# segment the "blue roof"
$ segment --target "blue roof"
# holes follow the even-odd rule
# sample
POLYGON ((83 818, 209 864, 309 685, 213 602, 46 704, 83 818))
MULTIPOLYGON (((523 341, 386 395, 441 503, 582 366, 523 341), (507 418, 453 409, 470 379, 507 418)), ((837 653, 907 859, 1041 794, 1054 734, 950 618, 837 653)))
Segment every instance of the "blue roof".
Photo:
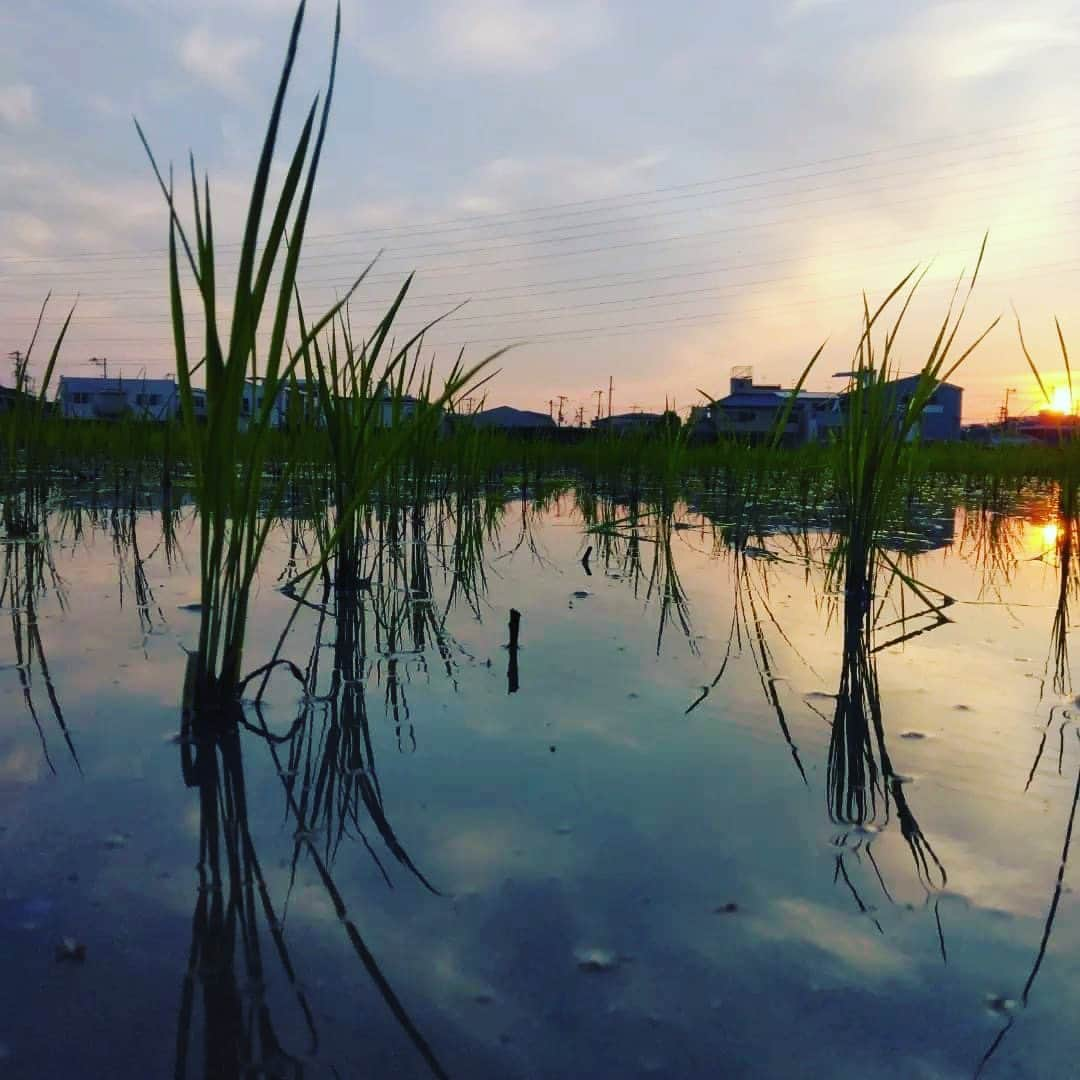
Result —
POLYGON ((133 377, 124 378, 118 377, 105 378, 101 376, 80 376, 60 375, 59 382, 77 390, 95 390, 99 391, 108 390, 114 391, 122 389, 126 386, 159 388, 165 386, 175 388, 176 384, 172 379, 159 377, 155 378, 133 377))
MULTIPOLYGON (((785 404, 791 397, 792 390, 766 391, 757 390, 734 393, 716 401, 715 405, 721 408, 740 408, 761 407, 774 408, 785 404)), ((797 401, 822 401, 835 399, 838 395, 831 392, 822 392, 800 391, 797 396, 797 401)))

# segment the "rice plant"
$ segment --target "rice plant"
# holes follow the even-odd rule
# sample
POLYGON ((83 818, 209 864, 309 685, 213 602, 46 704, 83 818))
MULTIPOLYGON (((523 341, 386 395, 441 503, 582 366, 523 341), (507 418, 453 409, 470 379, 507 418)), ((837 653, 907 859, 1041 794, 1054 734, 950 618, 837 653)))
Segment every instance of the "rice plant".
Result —
MULTIPOLYGON (((266 475, 275 443, 274 417, 301 364, 310 365, 313 345, 334 322, 368 271, 361 273, 338 302, 312 323, 306 323, 298 303, 299 339, 290 349, 286 339, 297 286, 297 272, 333 96, 341 23, 337 13, 325 99, 312 101, 275 203, 268 204, 269 177, 305 10, 303 1, 297 10, 249 200, 229 326, 219 327, 217 300, 217 259, 209 180, 200 187, 191 159, 193 240, 181 220, 171 172, 166 180, 140 127, 136 125, 169 210, 168 269, 171 315, 183 431, 190 464, 200 527, 201 620, 193 686, 195 708, 217 708, 236 700, 242 680, 242 658, 250 589, 277 512, 292 475, 292 461, 277 459, 271 478, 266 475), (189 352, 187 317, 181 283, 183 261, 198 291, 204 340, 200 360, 189 352), (205 422, 197 412, 193 377, 201 371, 205 379, 205 422), (263 329, 268 331, 268 344, 260 351, 263 329), (248 389, 258 385, 262 396, 248 389)), ((381 346, 409 288, 408 279, 376 332, 381 346)), ((346 456, 331 461, 338 469, 373 469, 380 463, 346 456)), ((338 541, 348 516, 339 506, 339 521, 326 538, 324 558, 338 541)), ((337 408, 328 399, 337 388, 318 382, 327 415, 337 408)), ((399 442, 382 445, 382 463, 401 450, 399 442)), ((470 373, 457 368, 454 378, 467 378, 470 373)))

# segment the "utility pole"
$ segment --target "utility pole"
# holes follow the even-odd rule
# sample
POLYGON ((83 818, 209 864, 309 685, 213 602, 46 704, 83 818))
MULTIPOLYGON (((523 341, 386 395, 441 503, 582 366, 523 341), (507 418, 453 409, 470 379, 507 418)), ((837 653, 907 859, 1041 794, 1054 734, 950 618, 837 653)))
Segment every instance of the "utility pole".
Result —
POLYGON ((602 417, 602 405, 603 389, 599 389, 593 392, 597 395, 596 419, 598 420, 602 417))
POLYGON ((554 420, 554 399, 549 399, 549 416, 554 420))
POLYGON ((91 357, 88 362, 93 365, 100 367, 103 379, 107 379, 107 358, 103 358, 91 357))
POLYGON ((1017 392, 1016 388, 1006 388, 1005 392, 1004 401, 999 412, 999 422, 1003 424, 1007 423, 1009 419, 1009 397, 1017 392))
POLYGON ((24 355, 21 350, 17 349, 12 351, 8 354, 13 363, 13 370, 15 386, 17 390, 22 389, 26 376, 26 369, 27 359, 24 355))
POLYGON ((558 395, 557 399, 559 404, 558 417, 558 425, 561 427, 564 423, 564 418, 563 405, 569 399, 564 395, 558 395))
POLYGON ((608 402, 608 418, 610 419, 612 415, 612 405, 613 383, 613 377, 609 375, 608 402))

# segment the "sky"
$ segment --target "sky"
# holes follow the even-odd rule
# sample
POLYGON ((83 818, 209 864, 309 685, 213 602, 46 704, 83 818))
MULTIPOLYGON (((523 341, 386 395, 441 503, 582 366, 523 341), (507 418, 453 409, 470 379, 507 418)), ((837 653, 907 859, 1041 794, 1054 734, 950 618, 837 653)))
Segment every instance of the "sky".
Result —
MULTIPOLYGON (((995 416, 1008 387, 1013 413, 1038 409, 1038 391, 1019 345, 1014 307, 1049 390, 1066 382, 1053 318, 1080 356, 1080 257, 1076 253, 1080 15, 1073 0, 895 3, 810 0, 726 4, 542 0, 344 0, 338 82, 299 274, 306 311, 328 308, 373 258, 379 259, 350 305, 354 329, 373 326, 409 273, 417 272, 399 319, 401 337, 467 301, 425 336, 427 352, 442 371, 462 347, 473 362, 511 343, 486 391, 487 403, 543 410, 563 394, 567 420, 579 406, 591 418, 612 378, 614 410, 680 408, 725 393, 732 367, 751 364, 757 381, 792 384, 823 340, 827 344, 806 385, 829 390, 851 365, 864 301, 881 300, 912 267, 930 265, 895 349, 902 371, 915 371, 927 354, 959 274, 973 267, 984 232, 988 251, 957 345, 973 339, 1000 314, 1001 322, 957 372, 968 422, 995 416)), ((165 206, 132 123, 136 115, 160 160, 185 167, 189 150, 210 180, 223 281, 234 264, 250 186, 295 7, 291 0, 29 0, 0 9, 0 350, 26 348, 42 299, 51 291, 42 340, 54 335, 71 303, 79 299, 57 371, 90 375, 90 357, 107 357, 110 373, 162 375, 175 371, 168 310, 165 206)), ((328 71, 334 4, 309 0, 275 178, 328 71)))

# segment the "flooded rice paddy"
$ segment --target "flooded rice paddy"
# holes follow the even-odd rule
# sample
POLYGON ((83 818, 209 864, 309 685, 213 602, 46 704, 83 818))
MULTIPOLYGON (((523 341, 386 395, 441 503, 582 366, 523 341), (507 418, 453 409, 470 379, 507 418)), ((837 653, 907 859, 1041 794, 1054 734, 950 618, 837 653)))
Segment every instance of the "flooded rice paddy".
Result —
POLYGON ((53 503, 46 542, 4 542, 0 687, 0 1075, 16 1077, 971 1077, 1060 1077, 1077 1074, 1080 926, 1069 847, 1080 779, 1080 740, 1070 666, 1077 524, 1052 486, 1017 492, 1002 506, 938 486, 903 533, 879 538, 881 562, 864 618, 830 572, 831 525, 774 510, 748 531, 723 507, 562 492, 373 517, 357 589, 334 591, 317 576, 306 596, 281 587, 312 550, 303 522, 286 518, 274 528, 253 595, 246 654, 254 670, 277 654, 285 661, 246 683, 243 728, 207 747, 181 731, 186 655, 199 634, 198 524, 191 510, 76 493, 53 503), (511 612, 520 612, 518 648, 509 649, 511 612))

